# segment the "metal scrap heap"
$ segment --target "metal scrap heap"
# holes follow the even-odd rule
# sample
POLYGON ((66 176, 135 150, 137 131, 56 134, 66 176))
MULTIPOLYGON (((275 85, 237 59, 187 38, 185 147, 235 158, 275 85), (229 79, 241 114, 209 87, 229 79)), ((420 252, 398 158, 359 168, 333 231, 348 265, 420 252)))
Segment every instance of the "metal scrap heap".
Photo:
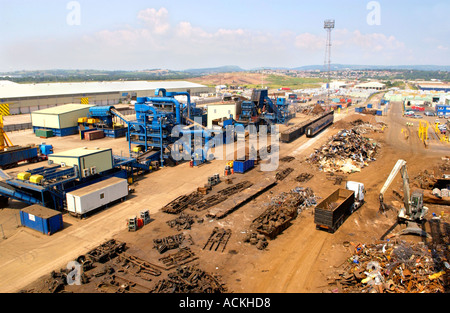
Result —
POLYGON ((266 236, 271 239, 273 239, 285 229, 289 226, 291 221, 296 218, 298 214, 302 209, 315 203, 315 197, 313 191, 309 188, 304 189, 304 188, 297 187, 289 192, 284 192, 272 200, 267 209, 257 218, 252 223, 255 227, 257 232, 266 236))
POLYGON ((403 241, 390 241, 371 244, 360 244, 354 245, 354 253, 343 266, 342 270, 336 279, 329 284, 335 286, 332 292, 355 293, 442 293, 449 291, 450 266, 446 257, 448 250, 441 247, 429 247, 422 242, 416 243, 410 243, 403 241))
POLYGON ((153 293, 222 293, 226 292, 226 288, 218 279, 218 278, 202 270, 195 266, 181 266, 176 269, 176 271, 168 274, 168 279, 160 280, 157 284, 151 291, 153 293))
POLYGON ((370 162, 374 161, 379 145, 368 138, 363 136, 362 133, 363 133, 359 127, 355 127, 349 130, 342 130, 332 137, 329 142, 318 149, 307 158, 307 162, 318 165, 319 169, 324 172, 341 172, 346 173, 359 172, 364 167, 368 166, 370 162))

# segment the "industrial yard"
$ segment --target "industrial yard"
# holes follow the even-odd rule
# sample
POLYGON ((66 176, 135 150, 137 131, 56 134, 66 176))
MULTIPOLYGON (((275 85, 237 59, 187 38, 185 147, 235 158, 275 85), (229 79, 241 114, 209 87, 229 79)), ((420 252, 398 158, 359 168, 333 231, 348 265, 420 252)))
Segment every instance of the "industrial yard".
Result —
MULTIPOLYGON (((161 305, 166 310, 255 309, 281 311, 282 304, 293 309, 285 295, 294 295, 293 306, 301 303, 297 294, 447 294, 450 290, 450 85, 448 27, 441 27, 450 6, 442 0, 412 3, 373 1, 292 3, 190 2, 177 1, 148 3, 139 1, 122 4, 100 0, 7 4, 2 17, 4 32, 0 66, 0 293, 25 295, 47 294, 146 295, 146 303, 161 305)), ((95 302, 101 310, 119 303, 118 299, 95 302)), ((317 303, 336 309, 336 301, 317 303)))
MULTIPOLYGON (((315 136, 300 135, 296 138, 279 143, 279 165, 275 171, 261 171, 262 159, 243 173, 223 172, 230 160, 213 160, 194 166, 188 161, 133 175, 126 199, 101 208, 80 218, 63 209, 63 227, 49 236, 20 225, 19 211, 27 207, 26 203, 10 200, 8 206, 0 211, 4 238, 1 243, 2 292, 203 292, 274 293, 345 292, 342 282, 343 273, 357 246, 382 244, 387 238, 382 238, 396 221, 397 212, 402 206, 402 184, 398 176, 385 196, 385 201, 392 209, 380 213, 379 192, 398 159, 406 160, 411 184, 421 184, 415 178, 425 171, 438 177, 449 171, 448 144, 434 139, 426 147, 412 127, 408 128, 409 136, 405 136, 403 124, 410 119, 402 116, 402 103, 392 102, 386 115, 356 113, 354 107, 334 113, 334 123, 315 136), (346 219, 334 233, 316 227, 314 212, 318 203, 338 188, 343 188, 348 180, 365 184, 365 203, 346 219), (351 157, 346 148, 335 155, 346 162, 338 163, 327 158, 330 141, 336 140, 366 155, 364 162, 350 162, 342 156, 351 157), (67 284, 67 263, 75 260, 83 265, 82 284, 67 284), (129 230, 129 218, 147 210, 149 219, 133 230, 129 230), (210 176, 216 176, 215 182, 211 183, 210 176), (103 258, 96 258, 100 250, 103 258)), ((104 138, 81 141, 80 135, 45 138, 45 143, 53 145, 55 163, 58 156, 77 147, 98 151, 112 149, 113 155, 127 156, 129 152, 129 142, 124 138, 104 138)), ((405 226, 400 224, 387 237, 394 243, 430 244, 433 240, 415 235, 394 235, 405 226)), ((29 130, 8 133, 9 139, 17 145, 38 144, 43 141, 29 130)), ((448 201, 441 204, 426 204, 429 209, 426 217, 439 216, 443 227, 448 224, 448 201)), ((313 117, 297 112, 292 120, 280 126, 281 136, 295 125, 302 125, 313 117)), ((30 169, 44 166, 46 161, 34 164, 25 164, 5 171, 11 178, 30 169)), ((422 286, 426 292, 444 292, 448 287, 442 278, 431 287, 422 286)), ((405 287, 397 284, 382 292, 406 292, 405 287)), ((371 292, 372 285, 355 282, 361 292, 371 292)), ((443 228, 441 240, 448 240, 445 234, 447 228, 443 228)), ((436 273, 426 264, 429 275, 436 273)), ((423 227, 430 233, 428 221, 423 227)), ((440 251, 446 257, 445 246, 440 251)), ((379 96, 370 102, 381 100, 379 96)))

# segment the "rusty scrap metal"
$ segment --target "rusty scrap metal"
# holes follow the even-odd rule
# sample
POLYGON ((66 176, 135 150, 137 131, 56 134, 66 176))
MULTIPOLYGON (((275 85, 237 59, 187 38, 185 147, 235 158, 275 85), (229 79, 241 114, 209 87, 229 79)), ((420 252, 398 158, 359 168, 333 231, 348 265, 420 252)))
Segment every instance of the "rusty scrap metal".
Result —
POLYGON ((136 256, 125 252, 120 255, 119 256, 119 260, 123 262, 124 264, 129 263, 130 263, 138 268, 138 270, 134 273, 137 274, 141 274, 139 273, 148 274, 154 276, 160 276, 161 274, 161 270, 157 269, 155 265, 150 263, 150 262, 143 260, 136 256))
POLYGON ((449 291, 450 266, 446 257, 445 247, 433 248, 433 245, 429 246, 422 242, 412 243, 401 240, 397 241, 381 241, 370 244, 351 244, 352 254, 340 268, 339 273, 335 279, 328 284, 335 287, 334 292, 352 293, 356 292, 367 293, 443 293, 449 291))
POLYGON ((315 204, 316 202, 314 192, 309 188, 302 188, 298 187, 288 192, 283 192, 278 196, 272 199, 267 209, 251 223, 256 230, 256 231, 266 236, 270 239, 273 239, 284 230, 289 227, 292 220, 296 218, 299 212, 306 208, 315 204))
POLYGON ((280 181, 285 179, 289 174, 293 172, 293 168, 287 168, 281 171, 276 173, 276 177, 275 175, 276 180, 280 181))
POLYGON ((151 291, 153 293, 223 293, 227 291, 227 289, 224 284, 219 281, 219 278, 204 271, 195 266, 182 266, 177 268, 175 272, 169 273, 167 279, 160 280, 151 291))
POLYGON ((348 130, 346 129, 339 131, 336 135, 332 136, 328 143, 315 150, 306 160, 311 164, 316 164, 321 171, 328 172, 338 172, 349 173, 361 171, 361 168, 368 166, 370 162, 374 161, 379 147, 379 145, 363 135, 364 132, 359 127, 355 127, 348 130))
POLYGON ((231 229, 227 229, 215 227, 212 232, 210 236, 205 244, 203 248, 204 250, 207 249, 217 251, 220 246, 222 246, 222 250, 221 251, 223 252, 230 238, 232 233, 231 229))
POLYGON ((169 270, 178 266, 183 265, 190 262, 195 260, 198 259, 189 247, 183 247, 185 248, 180 248, 178 252, 173 253, 159 259, 159 261, 163 263, 165 267, 166 270, 169 270))
POLYGON ((162 208, 162 211, 166 213, 173 214, 177 214, 183 211, 203 198, 203 193, 196 191, 193 192, 187 195, 183 195, 178 197, 170 202, 162 208))
POLYGON ((302 173, 295 178, 296 181, 301 182, 306 182, 313 178, 314 176, 315 175, 308 173, 304 172, 306 173, 302 173))
POLYGON ((179 247, 183 244, 186 239, 191 242, 191 245, 193 242, 191 237, 189 234, 187 237, 182 233, 181 233, 174 235, 165 237, 160 239, 155 239, 153 240, 154 244, 154 248, 156 248, 160 254, 161 254, 168 250, 175 249, 179 247))
POLYGON ((199 218, 195 215, 191 215, 184 212, 182 212, 178 217, 172 220, 167 221, 167 224, 172 228, 176 228, 178 231, 183 230, 190 229, 192 224, 196 221, 194 220, 199 218))

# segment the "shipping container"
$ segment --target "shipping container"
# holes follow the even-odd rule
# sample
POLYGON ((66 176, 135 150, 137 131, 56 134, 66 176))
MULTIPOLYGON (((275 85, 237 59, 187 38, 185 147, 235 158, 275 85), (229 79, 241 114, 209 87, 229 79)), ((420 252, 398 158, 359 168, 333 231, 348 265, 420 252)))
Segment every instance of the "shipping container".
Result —
POLYGON ((233 171, 236 173, 244 173, 254 167, 254 160, 249 160, 241 161, 235 160, 233 163, 233 171))
POLYGON ((47 208, 40 205, 33 205, 20 210, 20 215, 21 225, 38 231, 42 233, 47 235, 51 235, 56 232, 63 228, 63 222, 62 213, 58 211, 47 208))
POLYGON ((77 216, 81 216, 119 200, 124 200, 128 194, 128 183, 126 179, 116 177, 112 177, 103 181, 75 190, 66 194, 67 210, 71 213, 77 216))
POLYGON ((38 137, 46 138, 53 137, 53 131, 49 129, 36 129, 35 131, 35 135, 38 137))
POLYGON ((85 140, 94 140, 104 138, 105 136, 104 132, 101 130, 92 130, 94 131, 85 132, 84 135, 85 140))
POLYGON ((38 160, 38 151, 36 147, 32 147, 28 146, 29 147, 18 147, 6 148, 4 151, 0 151, 0 169, 6 169, 10 167, 13 167, 17 165, 17 163, 25 161, 32 162, 35 160, 38 160))
POLYGON ((372 104, 369 104, 368 103, 367 108, 371 108, 370 109, 374 106, 372 104))

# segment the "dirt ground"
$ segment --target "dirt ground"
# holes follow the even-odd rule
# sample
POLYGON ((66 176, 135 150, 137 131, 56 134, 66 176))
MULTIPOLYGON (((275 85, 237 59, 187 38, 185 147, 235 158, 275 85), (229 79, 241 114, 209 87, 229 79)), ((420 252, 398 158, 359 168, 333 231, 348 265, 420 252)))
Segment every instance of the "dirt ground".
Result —
MULTIPOLYGON (((340 117, 338 122, 312 139, 302 137, 288 144, 281 143, 279 157, 294 156, 295 160, 280 163, 278 171, 288 167, 293 168, 293 172, 271 189, 222 219, 207 218, 207 210, 199 212, 187 210, 185 212, 204 219, 202 223, 195 222, 190 230, 179 231, 170 227, 167 222, 176 216, 159 211, 166 203, 180 195, 188 193, 205 184, 207 177, 215 173, 222 174, 225 161, 217 160, 197 168, 191 168, 185 164, 151 173, 140 179, 135 187, 136 191, 129 200, 82 220, 64 216, 65 229, 49 237, 21 227, 14 230, 12 234, 0 242, 0 275, 3 282, 1 287, 3 292, 16 292, 20 290, 30 290, 36 292, 49 292, 43 283, 50 271, 65 267, 67 263, 105 241, 112 238, 126 243, 130 253, 156 264, 161 256, 153 247, 153 240, 182 232, 192 237, 192 244, 186 244, 199 257, 193 263, 208 272, 218 276, 229 292, 238 293, 313 293, 330 292, 328 283, 337 273, 338 268, 349 258, 350 248, 343 242, 364 243, 377 241, 395 221, 396 212, 391 211, 384 215, 379 213, 378 194, 397 160, 401 158, 407 161, 409 177, 414 177, 424 169, 434 169, 449 152, 448 146, 435 144, 425 148, 409 128, 410 136, 405 137, 398 104, 392 107, 389 116, 378 117, 351 113, 340 117), (306 158, 333 135, 356 119, 361 119, 370 123, 383 122, 389 126, 384 131, 366 134, 381 146, 375 160, 359 172, 348 174, 346 179, 364 183, 367 191, 365 204, 348 218, 344 224, 333 234, 316 229, 313 219, 313 208, 302 211, 289 227, 268 244, 266 249, 260 250, 244 241, 253 220, 263 212, 272 198, 296 187, 310 187, 318 197, 324 198, 339 187, 315 166, 306 162, 306 158), (224 251, 211 251, 202 249, 214 227, 232 229, 232 235, 224 251), (144 209, 150 209, 151 223, 135 232, 127 232, 126 218, 144 209), (296 182, 295 177, 305 172, 315 175, 305 183, 296 182)), ((257 167, 244 174, 233 174, 234 183, 245 180, 257 182, 267 177, 274 177, 276 172, 263 172, 257 167)), ((11 210, 17 210, 22 206, 11 200, 12 206, 0 212, 0 221, 11 229, 15 223, 11 210)), ((401 190, 401 179, 397 178, 385 196, 386 202, 400 208, 401 204, 393 195, 392 189, 401 190)), ((77 286, 67 286, 65 291, 82 292, 98 292, 93 284, 77 286)), ((125 142, 115 142, 101 141, 102 145, 113 145, 116 153, 128 150, 125 142)), ((446 216, 450 213, 449 206, 429 205, 429 214, 445 212, 446 216)), ((150 288, 169 273, 164 271, 161 276, 142 283, 150 288)), ((55 138, 54 146, 65 147, 69 144, 66 139, 55 138)), ((419 241, 417 236, 404 236, 405 240, 419 241)), ((225 188, 224 182, 213 188, 225 188)))
POLYGON ((253 73, 242 73, 236 72, 238 73, 227 73, 206 75, 201 77, 195 78, 190 78, 189 81, 202 84, 213 85, 236 85, 234 86, 241 85, 239 86, 248 85, 258 85, 262 83, 262 78, 261 74, 253 73))

